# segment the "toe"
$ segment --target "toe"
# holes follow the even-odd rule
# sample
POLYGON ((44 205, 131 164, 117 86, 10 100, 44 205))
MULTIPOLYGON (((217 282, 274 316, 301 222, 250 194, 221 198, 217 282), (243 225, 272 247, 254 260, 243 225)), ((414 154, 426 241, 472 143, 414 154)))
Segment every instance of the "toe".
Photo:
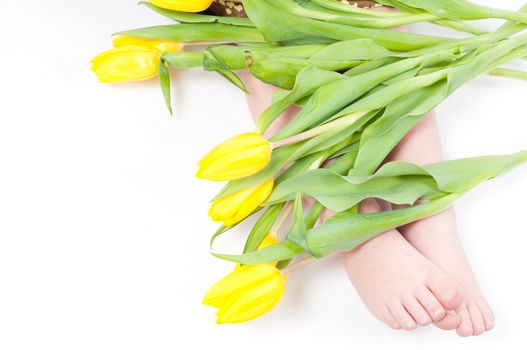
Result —
POLYGON ((411 316, 418 324, 423 326, 431 323, 432 321, 426 310, 422 306, 415 297, 411 296, 406 296, 408 297, 403 298, 403 305, 408 312, 411 316))
POLYGON ((436 322, 442 320, 445 316, 446 312, 442 305, 428 288, 424 287, 416 290, 415 296, 419 302, 425 309, 432 320, 436 322))
POLYGON ((392 303, 389 307, 389 309, 392 314, 397 322, 403 329, 408 330, 412 330, 416 328, 417 324, 400 302, 398 301, 392 303))
POLYGON ((482 314, 485 326, 485 331, 489 331, 494 327, 495 319, 494 314, 492 310, 488 304, 484 301, 481 301, 477 304, 482 314))
POLYGON ((478 306, 474 303, 469 303, 467 308, 471 318, 472 322, 473 331, 473 335, 478 335, 482 334, 485 330, 485 326, 482 314, 478 306))
POLYGON ((466 337, 473 335, 472 321, 471 321, 469 313, 465 304, 461 304, 456 310, 457 315, 458 314, 460 318, 460 322, 458 327, 457 327, 456 331, 459 336, 466 337))
POLYGON ((446 309, 453 310, 461 304, 462 298, 459 285, 453 280, 442 273, 437 273, 430 275, 427 281, 427 286, 439 301, 446 309))
POLYGON ((382 320, 390 327, 394 329, 401 329, 401 326, 399 325, 389 309, 386 306, 382 313, 382 320))
POLYGON ((459 326, 460 322, 460 317, 454 311, 448 310, 444 318, 434 323, 438 328, 445 330, 451 330, 455 329, 459 326))

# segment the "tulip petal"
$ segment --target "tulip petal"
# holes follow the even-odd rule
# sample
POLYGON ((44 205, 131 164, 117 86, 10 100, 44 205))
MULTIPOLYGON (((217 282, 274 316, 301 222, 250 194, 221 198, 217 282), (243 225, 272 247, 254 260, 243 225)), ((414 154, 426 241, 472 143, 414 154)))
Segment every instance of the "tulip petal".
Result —
POLYGON ((198 178, 206 179, 214 181, 222 181, 238 179, 252 175, 265 168, 271 159, 272 147, 269 141, 257 133, 246 133, 234 137, 223 142, 213 149, 199 161, 199 168, 196 174, 198 178))
POLYGON ((241 290, 249 289, 269 279, 276 278, 277 275, 282 276, 280 271, 273 266, 268 264, 264 264, 260 265, 244 266, 238 267, 229 274, 212 286, 207 292, 203 300, 203 304, 217 307, 221 307, 231 296, 241 290))
POLYGON ((224 302, 217 312, 217 324, 228 323, 238 323, 248 321, 258 317, 269 311, 279 302, 285 291, 285 280, 283 276, 279 273, 251 288, 234 294, 224 302))
POLYGON ((171 10, 186 12, 200 12, 206 10, 212 4, 213 0, 150 0, 151 3, 159 7, 171 10))
POLYGON ((160 57, 160 52, 150 47, 137 45, 127 45, 109 50, 98 55, 92 61, 92 69, 101 82, 112 83, 128 81, 144 80, 154 77, 158 74, 158 68, 160 57))
POLYGON ((272 177, 258 186, 237 192, 223 197, 213 202, 209 210, 209 215, 214 221, 223 222, 225 226, 231 226, 241 221, 251 214, 252 212, 268 199, 271 194, 274 184, 274 179, 272 177))

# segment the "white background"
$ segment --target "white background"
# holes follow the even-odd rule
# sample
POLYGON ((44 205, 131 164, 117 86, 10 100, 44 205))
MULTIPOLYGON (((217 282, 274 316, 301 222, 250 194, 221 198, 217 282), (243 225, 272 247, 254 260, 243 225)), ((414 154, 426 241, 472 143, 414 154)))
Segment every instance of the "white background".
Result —
MULTIPOLYGON (((526 346, 525 319, 527 312, 525 197, 527 193, 526 166, 478 188, 457 204, 462 238, 482 287, 497 315, 496 329, 480 337, 464 339, 428 326, 412 332, 392 331, 372 317, 358 299, 337 260, 328 260, 306 268, 290 278, 285 298, 274 311, 249 324, 215 326, 213 309, 199 305, 206 288, 230 270, 231 266, 208 255, 208 238, 216 227, 207 217, 208 200, 221 185, 195 180, 196 161, 217 142, 252 127, 242 93, 214 74, 197 71, 175 73, 175 117, 167 115, 156 81, 115 86, 101 85, 89 70, 90 57, 110 47, 110 34, 118 30, 167 22, 131 0, 93 1, 30 0, 4 2, 0 14, 1 51, 0 140, 0 349, 184 349, 203 347, 218 349, 321 348, 390 349, 494 349, 498 346, 526 346)), ((446 158, 505 153, 527 148, 526 82, 484 77, 467 85, 438 108, 446 158)), ((230 252, 241 245, 248 225, 226 235, 217 249, 230 252)), ((484 3, 514 9, 521 6, 524 0, 488 1, 484 3)), ((491 29, 497 22, 488 22, 483 25, 491 29)))

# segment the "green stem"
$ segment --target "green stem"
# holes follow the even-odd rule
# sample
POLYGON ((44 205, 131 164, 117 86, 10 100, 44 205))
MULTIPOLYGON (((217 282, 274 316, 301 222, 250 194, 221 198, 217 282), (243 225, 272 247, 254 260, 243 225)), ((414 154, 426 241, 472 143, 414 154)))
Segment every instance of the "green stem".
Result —
POLYGON ((203 60, 204 54, 200 52, 174 52, 170 53, 163 53, 162 59, 172 67, 177 68, 194 68, 203 66, 203 60))
POLYGON ((527 72, 513 69, 503 68, 497 68, 487 73, 492 76, 503 77, 504 77, 522 80, 527 80, 527 72))
POLYGON ((390 11, 379 11, 361 8, 347 5, 336 1, 330 0, 310 0, 320 6, 328 9, 337 11, 345 13, 365 15, 375 17, 398 17, 402 15, 396 12, 390 11))
POLYGON ((327 123, 306 131, 278 141, 272 143, 273 148, 277 148, 296 143, 306 140, 321 134, 334 129, 338 129, 349 126, 358 121, 361 117, 365 115, 369 111, 358 111, 342 117, 331 122, 327 123))
POLYGON ((527 24, 527 14, 525 13, 501 9, 492 9, 491 17, 496 18, 506 19, 508 20, 522 23, 527 24))
POLYGON ((235 42, 239 43, 246 42, 266 42, 261 32, 255 28, 229 25, 218 23, 182 23, 184 24, 154 26, 129 30, 116 33, 113 35, 120 35, 161 40, 172 40, 186 43, 189 42, 235 42))

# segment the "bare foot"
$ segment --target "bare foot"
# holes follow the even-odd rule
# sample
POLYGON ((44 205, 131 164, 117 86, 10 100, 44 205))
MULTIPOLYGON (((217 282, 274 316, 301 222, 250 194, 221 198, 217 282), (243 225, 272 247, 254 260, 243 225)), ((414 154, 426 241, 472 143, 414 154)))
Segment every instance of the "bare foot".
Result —
MULTIPOLYGON (((445 271, 461 285, 463 293, 463 303, 455 310, 461 320, 456 332, 461 336, 479 335, 492 329, 494 325, 494 316, 492 311, 481 291, 462 248, 456 229, 456 223, 454 209, 449 210, 435 216, 408 225, 400 229, 406 239, 418 250, 445 271)), ((438 326, 443 326, 440 322, 438 326)))
MULTIPOLYGON (((437 215, 405 226, 399 229, 404 236, 417 250, 456 280, 462 286, 463 302, 456 310, 461 320, 456 330, 460 336, 478 335, 493 328, 494 324, 494 315, 479 287, 463 250, 457 231, 455 213, 453 208, 437 215)), ((431 115, 421 121, 401 142, 392 153, 388 159, 412 162, 421 165, 436 162, 442 159, 440 140, 436 123, 435 117, 431 115)), ((440 322, 436 324, 441 328, 450 326, 440 322)))
MULTIPOLYGON (((344 265, 351 281, 365 304, 374 316, 394 329, 401 329, 412 330, 418 325, 427 325, 433 322, 442 322, 446 328, 455 328, 459 323, 459 317, 454 313, 446 311, 458 308, 462 300, 460 289, 457 283, 433 263, 424 257, 403 238, 397 230, 391 230, 367 242, 350 252, 342 254, 344 265)), ((361 204, 361 211, 368 212, 380 211, 380 207, 375 200, 367 200, 361 204)))

